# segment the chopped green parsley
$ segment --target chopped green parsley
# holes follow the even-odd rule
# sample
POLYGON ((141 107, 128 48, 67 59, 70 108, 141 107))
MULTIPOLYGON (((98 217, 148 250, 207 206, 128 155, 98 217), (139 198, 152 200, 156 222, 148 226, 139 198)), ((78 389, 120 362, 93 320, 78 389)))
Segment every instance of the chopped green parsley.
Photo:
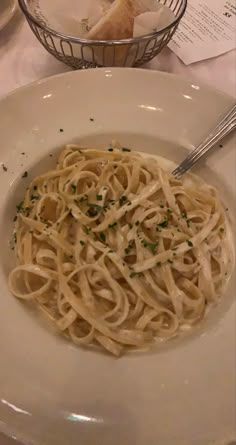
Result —
POLYGON ((130 273, 130 278, 134 278, 137 274, 137 273, 133 271, 133 272, 130 273))
POLYGON ((119 199, 119 203, 121 207, 127 199, 127 197, 123 195, 123 197, 122 195, 119 199))
POLYGON ((105 244, 106 240, 106 235, 104 233, 100 233, 100 238, 105 244))
POLYGON ((115 228, 117 226, 117 222, 112 223, 114 224, 109 224, 108 227, 111 228, 115 228))
POLYGON ((158 224, 159 227, 166 228, 168 226, 168 222, 169 221, 165 220, 158 224))

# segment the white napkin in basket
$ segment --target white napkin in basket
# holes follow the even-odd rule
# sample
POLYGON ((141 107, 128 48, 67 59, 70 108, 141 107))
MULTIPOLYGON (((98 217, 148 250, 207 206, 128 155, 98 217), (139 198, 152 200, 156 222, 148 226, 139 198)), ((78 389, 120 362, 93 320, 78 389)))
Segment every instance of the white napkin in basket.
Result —
POLYGON ((136 17, 134 21, 134 31, 133 36, 138 37, 155 31, 159 31, 169 25, 174 21, 175 17, 174 13, 167 7, 161 4, 156 12, 146 12, 136 17))

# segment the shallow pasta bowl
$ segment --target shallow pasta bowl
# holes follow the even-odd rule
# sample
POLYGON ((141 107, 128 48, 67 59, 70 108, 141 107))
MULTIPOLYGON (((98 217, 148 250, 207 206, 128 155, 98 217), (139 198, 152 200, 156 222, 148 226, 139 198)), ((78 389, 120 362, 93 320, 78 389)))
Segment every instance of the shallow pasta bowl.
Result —
MULTIPOLYGON (((234 276, 223 300, 202 323, 185 336, 170 341, 150 351, 131 354, 119 359, 112 358, 99 352, 81 350, 54 334, 32 311, 10 295, 7 285, 7 276, 14 263, 14 256, 9 246, 16 206, 33 176, 54 165, 59 147, 68 142, 81 142, 105 147, 113 139, 117 139, 123 144, 137 150, 167 158, 169 168, 180 161, 208 132, 232 105, 233 99, 210 88, 167 74, 139 70, 105 69, 70 73, 53 77, 21 89, 1 100, 0 105, 1 164, 0 183, 0 232, 1 238, 0 275, 1 290, 0 307, 0 430, 19 439, 26 444, 45 445, 109 444, 150 445, 227 445, 236 438, 235 423, 235 301, 234 276)), ((236 159, 233 139, 229 138, 224 145, 197 168, 197 172, 220 190, 234 228, 235 222, 236 183, 234 174, 236 159)))

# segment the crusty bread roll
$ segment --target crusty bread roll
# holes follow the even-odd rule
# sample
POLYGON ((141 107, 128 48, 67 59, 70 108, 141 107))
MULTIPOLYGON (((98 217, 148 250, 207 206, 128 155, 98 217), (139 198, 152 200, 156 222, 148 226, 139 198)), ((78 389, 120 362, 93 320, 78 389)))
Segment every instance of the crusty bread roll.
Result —
POLYGON ((122 39, 131 38, 133 34, 134 15, 134 11, 133 0, 115 0, 110 7, 99 21, 88 33, 87 38, 93 40, 118 40, 122 39))
MULTIPOLYGON (((154 8, 153 7, 157 0, 114 0, 104 0, 106 1, 103 15, 97 23, 91 28, 86 37, 88 40, 102 40, 106 41, 113 40, 120 40, 133 38, 134 22, 135 17, 154 8), (109 1, 110 1, 110 8, 109 5, 109 1)), ((124 44, 114 47, 108 47, 104 49, 99 46, 94 46, 93 51, 97 65, 116 66, 121 66, 127 63, 127 56, 131 57, 129 64, 132 65, 131 60, 133 56, 129 52, 129 46, 124 44)))
POLYGON ((88 33, 87 38, 93 40, 119 40, 133 37, 134 18, 139 15, 146 12, 153 11, 157 8, 157 1, 155 0, 99 0, 100 7, 103 12, 103 14, 99 21, 92 27, 88 33))
POLYGON ((106 13, 111 6, 112 2, 111 0, 87 0, 88 4, 87 16, 88 18, 88 26, 89 30, 97 24, 106 13))

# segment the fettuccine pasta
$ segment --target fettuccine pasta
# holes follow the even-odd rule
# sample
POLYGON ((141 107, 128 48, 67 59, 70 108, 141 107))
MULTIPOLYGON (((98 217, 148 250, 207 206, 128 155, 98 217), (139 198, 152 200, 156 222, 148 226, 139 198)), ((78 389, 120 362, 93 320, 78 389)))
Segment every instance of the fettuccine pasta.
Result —
POLYGON ((129 349, 140 348, 157 339, 169 338, 178 334, 184 326, 191 326, 201 320, 210 304, 219 300, 232 273, 234 258, 230 229, 225 210, 215 189, 193 175, 186 175, 184 181, 176 179, 161 167, 156 159, 144 157, 118 145, 104 150, 67 145, 60 154, 56 168, 33 179, 22 202, 18 205, 14 233, 17 265, 9 274, 9 288, 14 295, 24 301, 32 301, 53 320, 58 329, 78 345, 89 346, 99 346, 117 356, 129 349))

